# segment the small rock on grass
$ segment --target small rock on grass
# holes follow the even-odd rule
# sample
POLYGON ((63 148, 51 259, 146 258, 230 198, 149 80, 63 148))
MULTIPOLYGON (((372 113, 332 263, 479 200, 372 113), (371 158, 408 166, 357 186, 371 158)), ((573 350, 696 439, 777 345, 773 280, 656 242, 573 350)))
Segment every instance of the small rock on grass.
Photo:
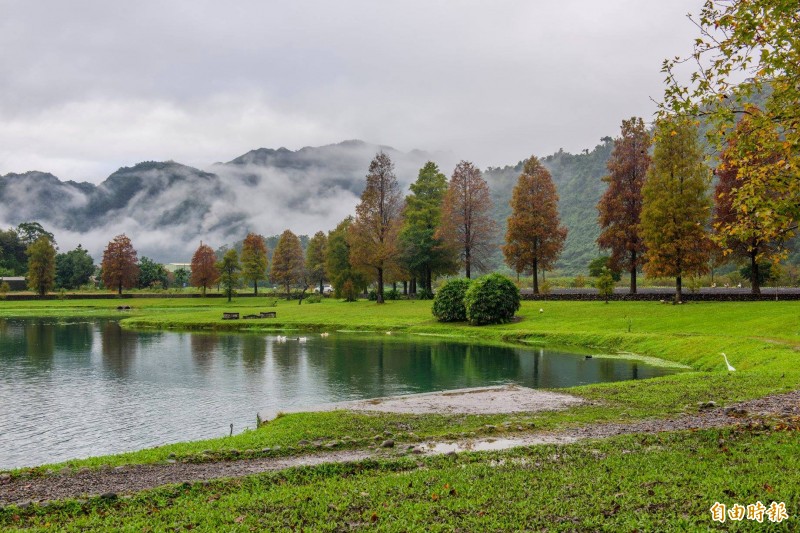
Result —
POLYGON ((708 401, 704 402, 700 402, 697 407, 701 410, 708 410, 716 408, 717 406, 716 402, 712 401, 708 401))
POLYGON ((393 448, 395 444, 394 440, 390 439, 389 439, 382 441, 381 446, 383 448, 393 448))

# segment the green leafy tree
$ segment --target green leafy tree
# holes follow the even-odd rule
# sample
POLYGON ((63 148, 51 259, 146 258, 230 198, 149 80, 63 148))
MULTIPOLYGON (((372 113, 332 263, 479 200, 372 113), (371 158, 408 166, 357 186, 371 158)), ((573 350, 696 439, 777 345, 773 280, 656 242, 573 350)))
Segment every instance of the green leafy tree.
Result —
POLYGON ((258 282, 267 278, 268 256, 266 247, 264 237, 260 235, 252 233, 248 233, 242 244, 241 262, 243 277, 253 283, 254 290, 254 294, 258 295, 258 282))
POLYGON ((599 220, 602 230, 597 240, 600 246, 611 251, 610 261, 612 269, 618 272, 626 268, 630 273, 630 294, 637 293, 637 271, 643 262, 645 248, 640 232, 642 201, 642 186, 651 161, 648 151, 651 144, 651 139, 642 119, 634 117, 629 120, 623 120, 621 128, 621 137, 614 141, 614 148, 606 167, 610 174, 602 179, 608 183, 608 187, 598 203, 599 220))
POLYGON ((143 255, 139 262, 138 288, 166 287, 168 284, 168 273, 163 264, 154 261, 143 255))
POLYGON ((52 242, 47 236, 43 235, 27 247, 28 263, 28 287, 39 295, 43 296, 54 287, 56 271, 56 252, 52 242))
POLYGON ((182 287, 186 286, 189 282, 190 273, 186 268, 182 267, 176 269, 174 273, 174 279, 176 287, 182 287))
POLYGON ((458 268, 458 258, 454 248, 447 245, 438 231, 441 224, 443 200, 448 188, 448 180, 435 163, 429 161, 420 169, 417 180, 410 187, 412 193, 405 198, 404 221, 400 235, 401 259, 405 267, 415 278, 420 279, 424 293, 432 296, 432 281, 436 276, 456 272, 458 268))
POLYGON ((710 203, 706 193, 710 180, 710 172, 703 162, 703 154, 697 140, 697 129, 689 120, 672 117, 658 121, 656 128, 653 161, 648 171, 643 188, 643 201, 641 231, 647 251, 647 262, 644 267, 645 274, 652 277, 671 276, 676 278, 676 303, 682 298, 682 278, 687 275, 698 275, 708 272, 711 247, 711 242, 706 230, 710 213, 710 203))
POLYGON ((54 235, 50 232, 46 231, 39 222, 23 222, 17 226, 17 232, 22 243, 26 247, 33 243, 43 236, 47 238, 51 243, 55 243, 54 235))
POLYGON ((326 253, 326 270, 334 288, 337 297, 350 301, 355 301, 358 293, 365 291, 367 284, 366 276, 352 265, 350 261, 350 245, 347 238, 349 228, 353 221, 353 217, 347 217, 333 230, 329 232, 326 253))
POLYGON ((326 269, 327 248, 328 238, 324 232, 319 231, 310 239, 306 250, 305 267, 308 275, 311 280, 319 284, 319 290, 321 296, 324 291, 324 282, 327 278, 326 269))
POLYGON ((305 268, 303 252, 299 238, 292 232, 287 229, 281 235, 273 254, 270 277, 273 282, 284 287, 287 300, 291 300, 291 289, 304 283, 305 279, 305 268))
POLYGON ((718 150, 722 151, 729 137, 735 134, 738 150, 743 153, 768 153, 777 156, 775 163, 762 168, 757 181, 769 181, 771 187, 739 187, 731 192, 733 205, 748 207, 768 203, 770 211, 778 217, 799 218, 800 212, 800 85, 800 11, 796 0, 706 0, 698 16, 692 18, 700 33, 694 42, 694 49, 688 57, 679 56, 664 62, 662 69, 666 76, 667 87, 661 109, 663 115, 673 113, 703 118, 709 122, 709 135, 718 150), (751 120, 747 132, 736 132, 736 124, 743 115, 751 120), (755 101, 760 101, 761 111, 753 114, 747 105, 755 101), (777 136, 764 136, 769 131, 779 131, 777 136), (689 76, 682 69, 692 69, 689 76))
POLYGON ((227 301, 231 302, 234 292, 239 280, 239 274, 241 267, 239 261, 238 254, 235 249, 228 249, 220 262, 215 266, 220 273, 220 283, 224 293, 227 297, 227 301))
POLYGON ((613 295, 614 287, 614 279, 611 270, 607 267, 602 267, 602 270, 596 282, 596 287, 600 296, 608 303, 610 296, 613 295))
POLYGON ((79 244, 76 249, 56 255, 56 286, 65 289, 76 289, 88 283, 95 271, 95 266, 92 258, 84 248, 79 244))
POLYGON ((23 275, 27 270, 27 263, 26 246, 22 243, 16 230, 12 228, 5 230, 0 230, 0 268, 10 275, 23 275))
POLYGON ((621 272, 611 269, 610 261, 610 257, 606 255, 602 255, 592 260, 588 265, 589 275, 593 277, 599 277, 603 274, 603 269, 607 268, 611 271, 613 280, 616 282, 621 280, 621 272))
POLYGON ((552 268, 562 249, 567 235, 567 229, 561 225, 558 213, 558 196, 550 173, 544 168, 536 157, 532 156, 525 163, 523 170, 513 191, 511 201, 512 213, 508 220, 505 245, 503 251, 507 264, 517 272, 528 270, 533 274, 533 294, 539 294, 538 271, 552 268))

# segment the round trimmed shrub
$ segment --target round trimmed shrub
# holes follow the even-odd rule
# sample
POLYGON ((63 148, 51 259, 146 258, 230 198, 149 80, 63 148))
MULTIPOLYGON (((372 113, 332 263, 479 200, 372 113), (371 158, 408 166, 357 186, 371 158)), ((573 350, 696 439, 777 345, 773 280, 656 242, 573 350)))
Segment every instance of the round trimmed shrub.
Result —
POLYGON ((466 292, 464 299, 467 320, 474 325, 481 325, 506 322, 512 319, 515 313, 520 307, 520 295, 519 290, 511 280, 504 276, 497 274, 490 274, 474 281, 466 292))
POLYGON ((464 301, 464 297, 472 282, 467 279, 453 279, 446 282, 437 292, 435 296, 432 308, 433 315, 440 321, 447 322, 465 321, 467 318, 464 301))

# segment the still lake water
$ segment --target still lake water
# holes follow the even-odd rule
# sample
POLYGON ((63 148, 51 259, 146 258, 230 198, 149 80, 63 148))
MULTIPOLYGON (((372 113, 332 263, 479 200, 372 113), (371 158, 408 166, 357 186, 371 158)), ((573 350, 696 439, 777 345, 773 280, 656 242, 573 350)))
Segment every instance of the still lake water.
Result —
POLYGON ((236 433, 255 426, 256 413, 269 414, 332 402, 509 383, 535 388, 566 387, 583 384, 655 377, 675 372, 632 361, 592 358, 546 350, 469 344, 440 338, 333 333, 325 339, 316 334, 301 334, 309 340, 278 342, 275 335, 237 333, 225 334, 158 332, 135 332, 122 329, 116 322, 45 319, 0 319, 0 470, 134 450, 173 442, 225 436, 232 422, 236 433))

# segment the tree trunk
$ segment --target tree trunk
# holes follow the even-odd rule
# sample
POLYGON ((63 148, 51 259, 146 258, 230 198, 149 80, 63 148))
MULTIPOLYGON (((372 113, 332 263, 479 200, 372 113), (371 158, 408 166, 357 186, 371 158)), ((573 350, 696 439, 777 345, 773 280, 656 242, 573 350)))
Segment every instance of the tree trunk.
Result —
POLYGON ((759 266, 756 260, 756 250, 750 252, 751 266, 750 278, 751 286, 751 290, 752 294, 760 295, 761 293, 760 289, 759 276, 760 275, 759 266))
POLYGON ((285 285, 286 293, 286 297, 287 301, 290 301, 291 299, 290 285, 288 284, 285 285))
POLYGON ((630 294, 636 294, 637 292, 636 253, 635 251, 631 251, 631 259, 630 282, 630 294))
POLYGON ((471 279, 471 256, 469 247, 465 247, 465 276, 467 279, 471 279))
POLYGON ((256 278, 254 281, 254 296, 257 296, 258 294, 258 281, 256 278))
POLYGON ((532 273, 533 271, 533 293, 535 294, 539 294, 538 277, 538 259, 534 259, 533 264, 532 273))
POLYGON ((122 286, 122 282, 120 281, 118 285, 118 295, 120 295, 121 297, 123 288, 122 286))
POLYGON ((204 298, 206 295, 206 285, 203 285, 202 288, 202 294, 204 298))
POLYGON ((382 267, 377 269, 378 276, 377 299, 377 304, 383 304, 384 302, 383 282, 384 282, 383 276, 384 272, 382 267))
POLYGON ((324 296, 324 278, 320 278, 319 289, 320 287, 320 296, 324 296))
POLYGON ((403 284, 403 294, 404 296, 408 296, 408 294, 409 284, 407 280, 402 282, 403 284))
POLYGON ((410 294, 415 296, 417 291, 416 286, 417 282, 416 278, 412 278, 410 281, 410 286, 409 290, 410 294))
POLYGON ((675 299, 674 303, 681 303, 682 299, 682 277, 677 275, 676 280, 676 288, 675 299))

